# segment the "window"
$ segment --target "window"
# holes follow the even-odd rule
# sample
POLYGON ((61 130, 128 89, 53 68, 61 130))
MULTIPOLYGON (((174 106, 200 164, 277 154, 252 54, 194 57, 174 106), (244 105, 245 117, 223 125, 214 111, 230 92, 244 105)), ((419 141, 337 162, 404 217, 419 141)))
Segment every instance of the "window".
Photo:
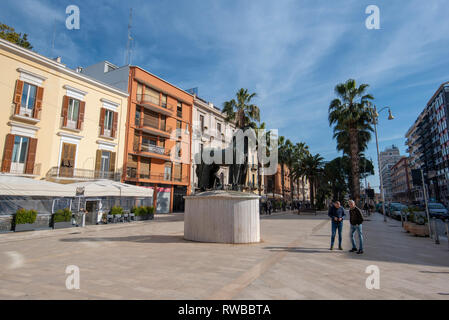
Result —
POLYGON ((167 95, 163 94, 162 93, 162 97, 161 106, 165 108, 167 107, 167 95))
POLYGON ((34 108, 35 104, 37 87, 35 85, 27 84, 29 83, 24 83, 21 102, 21 114, 25 114, 31 116, 32 116, 32 112, 34 108))
POLYGON ((174 166, 174 180, 177 181, 181 181, 182 179, 182 164, 178 163, 175 163, 174 166))
POLYGON ((141 111, 140 110, 136 110, 135 117, 135 126, 140 126, 141 115, 141 111))
POLYGON ((126 168, 127 170, 127 177, 132 178, 136 178, 137 176, 137 163, 138 159, 137 156, 132 155, 128 155, 128 159, 126 168))
POLYGON ((23 173, 25 169, 25 164, 28 152, 29 138, 20 136, 15 136, 14 140, 14 144, 11 162, 11 167, 10 172, 13 173, 23 173))
POLYGON ((166 117, 165 115, 161 115, 160 121, 160 125, 159 129, 163 131, 166 131, 166 117))
POLYGON ((217 132, 219 133, 223 132, 220 130, 222 129, 221 124, 222 123, 217 123, 217 132))
POLYGON ((182 118, 182 104, 183 103, 179 102, 177 104, 177 117, 182 118))
POLYGON ((200 115, 200 123, 201 133, 204 133, 204 116, 202 115, 200 115))
POLYGON ((79 112, 80 101, 76 99, 70 98, 69 97, 68 115, 68 119, 67 117, 68 123, 68 127, 72 127, 76 128, 76 124, 78 120, 79 112))
POLYGON ((105 133, 106 135, 110 135, 110 132, 112 130, 112 126, 113 122, 114 112, 110 110, 105 110, 105 116, 104 125, 105 133), (107 132, 108 130, 109 132, 107 132))
POLYGON ((176 142, 176 154, 179 159, 181 156, 181 142, 177 141, 179 142, 176 142))
POLYGON ((143 91, 143 85, 139 83, 138 82, 137 89, 137 100, 141 100, 142 95, 143 91))
POLYGON ((166 163, 164 170, 164 180, 171 181, 171 177, 172 167, 170 162, 166 163))
POLYGON ((150 177, 150 172, 151 160, 148 158, 141 158, 140 160, 139 177, 145 179, 149 179, 150 177))
POLYGON ((179 120, 177 120, 176 125, 176 129, 182 129, 182 122, 179 120))
POLYGON ((145 100, 157 105, 160 105, 160 96, 159 92, 151 88, 147 87, 145 87, 145 100))
POLYGON ((111 152, 107 151, 102 151, 101 157, 101 161, 100 170, 102 173, 108 172, 110 169, 111 152))

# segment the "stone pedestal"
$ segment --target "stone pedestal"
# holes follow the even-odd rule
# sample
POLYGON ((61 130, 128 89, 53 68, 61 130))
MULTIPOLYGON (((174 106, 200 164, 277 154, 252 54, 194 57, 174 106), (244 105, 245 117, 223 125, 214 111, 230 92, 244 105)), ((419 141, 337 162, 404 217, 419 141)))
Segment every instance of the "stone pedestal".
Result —
POLYGON ((230 243, 255 243, 260 242, 260 226, 259 203, 259 195, 233 191, 209 191, 185 197, 184 234, 184 239, 189 240, 203 242, 230 243))

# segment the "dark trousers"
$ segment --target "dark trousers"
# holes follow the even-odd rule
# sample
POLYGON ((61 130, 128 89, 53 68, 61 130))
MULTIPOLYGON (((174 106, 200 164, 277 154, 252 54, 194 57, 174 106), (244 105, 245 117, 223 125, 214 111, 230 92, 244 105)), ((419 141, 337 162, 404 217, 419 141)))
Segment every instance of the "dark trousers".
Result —
POLYGON ((337 229, 338 231, 338 237, 339 247, 341 247, 342 243, 342 236, 343 220, 339 222, 334 220, 332 220, 332 230, 331 241, 331 245, 333 248, 337 229))

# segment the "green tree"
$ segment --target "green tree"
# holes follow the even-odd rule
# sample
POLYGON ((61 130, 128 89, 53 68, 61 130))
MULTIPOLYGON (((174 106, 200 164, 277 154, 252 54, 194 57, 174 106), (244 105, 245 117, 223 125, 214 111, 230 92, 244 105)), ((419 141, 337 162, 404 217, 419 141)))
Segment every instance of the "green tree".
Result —
POLYGON ((15 32, 15 29, 5 24, 0 23, 0 38, 1 38, 18 45, 27 49, 31 49, 33 48, 27 39, 28 35, 15 32))
POLYGON ((338 84, 335 88, 335 92, 338 97, 331 102, 329 108, 329 124, 334 127, 334 137, 337 137, 337 142, 343 143, 338 146, 339 150, 348 151, 351 165, 351 176, 352 196, 358 204, 360 200, 360 180, 359 157, 360 148, 359 135, 359 131, 366 131, 370 135, 370 124, 371 114, 369 110, 366 106, 369 101, 373 99, 372 95, 366 93, 369 84, 362 84, 357 87, 355 80, 350 79, 343 83, 338 84), (339 142, 337 136, 341 137, 339 142))
POLYGON ((250 102, 256 95, 256 93, 248 93, 248 90, 241 88, 236 94, 236 99, 234 99, 224 102, 223 107, 223 112, 226 116, 226 121, 235 121, 236 127, 242 129, 246 127, 250 126, 254 128, 255 121, 260 122, 260 108, 250 102))
POLYGON ((310 184, 310 194, 311 204, 314 208, 315 204, 315 196, 317 188, 318 182, 319 177, 323 170, 323 159, 320 154, 313 155, 309 153, 304 158, 299 165, 294 167, 294 176, 298 177, 301 176, 305 176, 308 180, 310 184))

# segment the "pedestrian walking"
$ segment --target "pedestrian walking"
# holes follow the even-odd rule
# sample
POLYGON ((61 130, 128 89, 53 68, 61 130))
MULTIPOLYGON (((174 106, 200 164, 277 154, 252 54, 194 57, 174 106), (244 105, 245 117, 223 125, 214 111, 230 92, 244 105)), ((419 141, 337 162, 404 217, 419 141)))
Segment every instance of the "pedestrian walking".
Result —
POLYGON ((330 207, 328 212, 328 216, 331 218, 332 226, 331 243, 330 250, 333 250, 335 238, 337 231, 338 231, 339 250, 343 250, 342 245, 342 235, 343 221, 345 216, 345 212, 341 205, 339 201, 335 201, 330 207))
POLYGON ((357 252, 357 254, 363 254, 363 234, 362 230, 363 216, 361 210, 356 206, 354 201, 353 200, 349 200, 350 212, 350 223, 351 227, 350 234, 352 244, 352 248, 349 252, 357 252), (357 231, 359 239, 359 248, 357 251, 357 247, 354 235, 356 231, 357 231))

